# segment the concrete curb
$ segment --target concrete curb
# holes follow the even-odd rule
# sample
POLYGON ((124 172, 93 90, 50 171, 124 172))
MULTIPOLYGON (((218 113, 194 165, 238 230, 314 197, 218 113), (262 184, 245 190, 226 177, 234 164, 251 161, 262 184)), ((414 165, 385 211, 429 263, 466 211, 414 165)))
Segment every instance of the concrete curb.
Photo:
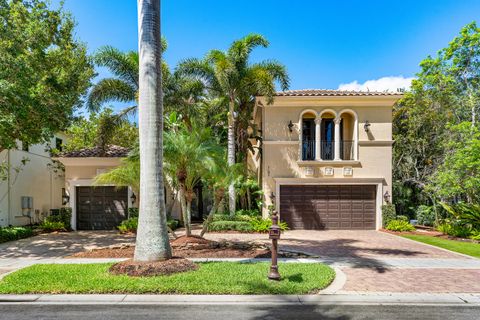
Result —
POLYGON ((384 304, 394 305, 398 304, 417 305, 463 305, 480 306, 480 294, 459 293, 455 294, 432 294, 382 293, 344 293, 339 294, 299 295, 123 295, 119 294, 109 295, 98 294, 84 295, 0 295, 0 304, 74 304, 156 304, 160 305, 179 304, 219 305, 244 304, 270 305, 274 304, 291 305, 323 305, 339 304, 343 305, 362 304, 369 304, 373 305, 384 304))

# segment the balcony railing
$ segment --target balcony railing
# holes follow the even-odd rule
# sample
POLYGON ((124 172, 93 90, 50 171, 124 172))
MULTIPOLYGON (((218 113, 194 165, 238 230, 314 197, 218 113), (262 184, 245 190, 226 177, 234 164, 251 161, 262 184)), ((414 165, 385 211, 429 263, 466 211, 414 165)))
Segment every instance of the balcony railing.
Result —
POLYGON ((354 160, 354 141, 350 140, 343 140, 341 141, 340 142, 340 158, 343 160, 354 160))
POLYGON ((332 140, 322 140, 321 143, 321 159, 324 160, 334 160, 335 146, 335 142, 332 140))
POLYGON ((302 160, 315 160, 315 140, 304 140, 302 144, 302 160))

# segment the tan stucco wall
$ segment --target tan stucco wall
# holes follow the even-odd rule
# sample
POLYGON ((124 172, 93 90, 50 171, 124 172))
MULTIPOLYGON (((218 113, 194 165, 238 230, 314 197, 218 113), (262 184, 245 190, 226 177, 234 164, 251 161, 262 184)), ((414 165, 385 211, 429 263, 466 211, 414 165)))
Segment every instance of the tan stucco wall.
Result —
MULTIPOLYGON (((262 123, 263 134, 262 185, 265 197, 263 212, 267 214, 267 208, 271 203, 269 194, 278 192, 276 179, 289 178, 300 183, 320 183, 327 180, 329 184, 341 182, 363 183, 361 181, 381 181, 383 195, 387 190, 391 196, 392 170, 392 107, 398 97, 382 97, 378 98, 364 97, 335 98, 329 97, 277 97, 273 105, 266 105, 261 98, 256 101, 260 104, 255 118, 257 123, 262 123), (300 150, 299 133, 301 114, 307 112, 312 112, 318 115, 325 112, 330 112, 337 115, 346 110, 357 114, 358 120, 358 161, 318 161, 300 162, 300 150), (324 167, 334 167, 334 176, 323 176, 324 167), (343 167, 353 167, 353 176, 343 176, 343 167), (314 176, 305 176, 304 167, 314 168, 314 176), (290 120, 295 125, 291 134, 287 125, 290 120), (368 120, 370 125, 368 134, 364 129, 364 124, 368 120)), ((344 122, 344 140, 350 140, 353 135, 354 117, 344 122)), ((257 166, 257 172, 261 167, 257 166)))
MULTIPOLYGON (((23 196, 33 197, 33 209, 31 213, 33 223, 38 222, 49 213, 50 209, 59 209, 62 205, 62 189, 65 183, 63 171, 54 172, 51 166, 52 162, 50 155, 47 149, 47 144, 33 145, 26 151, 21 151, 21 143, 19 143, 19 149, 11 150, 5 150, 0 153, 0 162, 6 161, 10 160, 10 179, 5 181, 0 181, 0 226, 15 225, 25 225, 30 223, 29 215, 26 211, 22 211, 21 198, 23 196), (21 165, 22 158, 28 159, 25 166, 21 165), (17 174, 15 168, 21 168, 17 174), (10 193, 8 189, 10 183, 10 193)), ((50 143, 53 147, 56 139, 52 138, 50 143)), ((62 135, 58 135, 64 139, 66 138, 62 135)))

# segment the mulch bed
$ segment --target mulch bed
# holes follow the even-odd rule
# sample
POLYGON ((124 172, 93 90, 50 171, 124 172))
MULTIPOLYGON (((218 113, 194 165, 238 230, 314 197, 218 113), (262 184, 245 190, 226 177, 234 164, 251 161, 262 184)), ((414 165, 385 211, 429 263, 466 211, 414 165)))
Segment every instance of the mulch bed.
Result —
MULTIPOLYGON (((261 244, 250 242, 230 242, 226 241, 220 242, 212 241, 196 236, 187 237, 183 236, 171 241, 173 256, 187 258, 269 258, 271 257, 268 245, 261 244)), ((115 245, 104 248, 89 250, 73 254, 71 257, 78 258, 133 258, 135 247, 131 244, 125 244, 121 245, 115 245)), ((278 257, 292 257, 292 254, 282 253, 278 257)))
POLYGON ((136 262, 132 260, 129 260, 112 265, 109 270, 110 273, 116 275, 125 275, 138 277, 145 276, 151 276, 168 275, 176 273, 191 271, 198 269, 197 265, 189 260, 182 258, 175 257, 166 261, 146 262, 136 262))

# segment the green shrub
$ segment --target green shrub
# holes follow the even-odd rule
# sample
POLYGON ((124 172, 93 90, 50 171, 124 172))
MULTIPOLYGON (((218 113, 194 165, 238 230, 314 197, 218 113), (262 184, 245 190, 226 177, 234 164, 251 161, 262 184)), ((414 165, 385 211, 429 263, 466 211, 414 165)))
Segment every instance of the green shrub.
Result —
POLYGON ((128 207, 128 218, 134 218, 138 217, 139 213, 139 208, 134 207, 130 207, 129 209, 128 207))
POLYGON ((29 237, 33 235, 33 230, 29 227, 3 227, 5 228, 0 227, 0 243, 17 240, 20 239, 29 237))
MULTIPOLYGON (((42 224, 41 226, 43 229, 42 225, 46 222, 52 224, 47 224, 46 226, 47 228, 55 226, 59 226, 61 225, 57 223, 61 223, 64 227, 58 230, 61 230, 66 231, 71 230, 71 225, 72 209, 69 207, 63 207, 62 209, 61 207, 59 214, 53 215, 48 216, 42 224)), ((53 231, 58 231, 56 230, 50 230, 53 231)))
POLYGON ((416 212, 416 218, 418 222, 418 224, 426 226, 433 226, 435 222, 435 211, 433 207, 433 206, 420 205, 417 209, 416 212))
POLYGON ((172 218, 167 218, 167 225, 171 228, 169 229, 175 230, 179 227, 180 223, 180 221, 172 218))
MULTIPOLYGON (((137 232, 138 224, 138 217, 132 217, 134 218, 127 219, 121 222, 121 223, 117 228, 120 232, 121 233, 135 233, 137 232)), ((174 219, 168 218, 167 221, 167 225, 173 230, 177 229, 179 225, 179 221, 174 219)))
POLYGON ((405 231, 414 231, 415 229, 408 221, 402 220, 397 220, 399 219, 395 220, 392 220, 387 224, 386 229, 392 231, 400 231, 398 232, 405 231))
POLYGON ((258 217, 262 215, 258 209, 249 209, 251 210, 246 209, 243 209, 236 211, 236 216, 243 216, 258 217))
POLYGON ((404 221, 409 222, 409 220, 408 216, 404 215, 397 215, 395 219, 396 220, 400 220, 404 221))
POLYGON ((45 232, 62 231, 67 231, 67 229, 63 221, 50 221, 47 219, 40 224, 40 228, 45 232))
POLYGON ((463 225, 460 221, 455 220, 451 221, 449 220, 445 220, 445 221, 437 226, 437 231, 438 231, 451 236, 463 238, 468 238, 472 234, 472 230, 471 226, 467 225, 463 225))
POLYGON ((382 205, 382 212, 383 224, 384 226, 388 225, 390 221, 394 220, 396 218, 396 214, 395 207, 393 204, 385 204, 387 205, 382 205))
POLYGON ((208 230, 209 228, 209 231, 232 231, 249 232, 253 232, 253 230, 252 226, 250 222, 242 221, 214 221, 209 224, 208 230))
POLYGON ((450 205, 445 203, 441 203, 442 206, 446 211, 463 225, 469 224, 473 229, 480 229, 480 204, 475 204, 459 203, 454 205, 450 205))
POLYGON ((471 234, 470 234, 469 238, 473 240, 480 241, 480 230, 472 230, 471 234))
POLYGON ((138 217, 134 217, 123 221, 121 223, 117 228, 119 229, 120 233, 136 233, 138 226, 138 217))
MULTIPOLYGON (((250 223, 254 232, 268 232, 270 227, 271 227, 272 223, 271 219, 254 218, 250 220, 250 223)), ((279 222, 279 226, 282 231, 288 230, 288 225, 284 222, 279 222)))

